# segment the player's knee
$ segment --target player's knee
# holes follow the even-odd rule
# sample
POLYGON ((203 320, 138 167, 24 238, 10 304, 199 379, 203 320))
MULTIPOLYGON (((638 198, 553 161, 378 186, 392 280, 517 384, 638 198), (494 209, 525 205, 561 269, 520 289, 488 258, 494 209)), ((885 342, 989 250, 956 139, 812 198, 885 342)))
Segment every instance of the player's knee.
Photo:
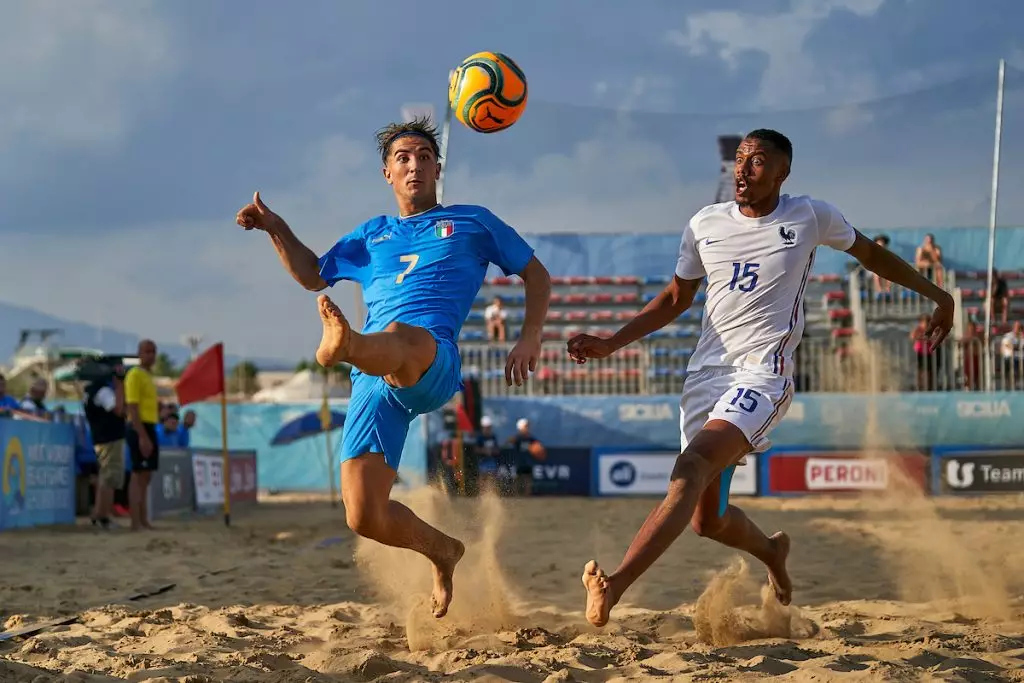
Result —
POLYGON ((725 525, 725 520, 717 514, 705 514, 699 512, 691 519, 691 527, 696 534, 702 537, 714 539, 718 537, 725 525))
POLYGON ((677 458, 670 477, 670 489, 681 486, 695 486, 702 490, 708 482, 710 474, 710 464, 698 454, 687 451, 683 451, 677 458))
POLYGON ((383 520, 382 515, 372 506, 364 503, 350 504, 346 501, 346 521, 349 528, 358 535, 372 540, 378 537, 383 520))

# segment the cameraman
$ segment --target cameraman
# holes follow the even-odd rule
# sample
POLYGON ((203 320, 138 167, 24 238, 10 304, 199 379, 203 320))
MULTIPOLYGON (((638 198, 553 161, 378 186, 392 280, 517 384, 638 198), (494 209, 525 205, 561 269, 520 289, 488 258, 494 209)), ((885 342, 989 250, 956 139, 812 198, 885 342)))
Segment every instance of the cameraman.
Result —
POLYGON ((94 510, 91 519, 93 525, 110 529, 115 492, 124 485, 125 469, 125 411, 123 382, 124 376, 123 368, 119 363, 106 374, 94 378, 85 389, 84 412, 89 425, 97 457, 98 469, 94 510))

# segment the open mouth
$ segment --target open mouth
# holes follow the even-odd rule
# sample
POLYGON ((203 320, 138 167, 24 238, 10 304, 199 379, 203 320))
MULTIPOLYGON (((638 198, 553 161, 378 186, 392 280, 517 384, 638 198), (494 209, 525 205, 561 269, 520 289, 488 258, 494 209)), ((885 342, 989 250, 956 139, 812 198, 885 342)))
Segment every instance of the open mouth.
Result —
POLYGON ((746 181, 737 178, 735 185, 737 193, 742 193, 747 189, 747 185, 746 181))

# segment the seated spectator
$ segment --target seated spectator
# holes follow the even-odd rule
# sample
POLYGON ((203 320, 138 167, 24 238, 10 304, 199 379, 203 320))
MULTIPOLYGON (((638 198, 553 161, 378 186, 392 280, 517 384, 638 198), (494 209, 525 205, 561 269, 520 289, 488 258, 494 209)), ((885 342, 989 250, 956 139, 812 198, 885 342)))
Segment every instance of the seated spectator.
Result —
POLYGON ((23 412, 29 413, 37 417, 49 419, 50 414, 46 406, 45 401, 48 389, 48 384, 46 379, 40 377, 35 379, 31 385, 28 394, 23 398, 20 408, 23 412))
POLYGON ((0 412, 8 412, 12 410, 19 410, 21 405, 19 401, 10 396, 6 392, 6 378, 0 373, 0 412))
POLYGON ((1008 316, 1010 295, 1007 281, 993 268, 992 275, 992 288, 989 299, 993 307, 991 313, 993 322, 999 321, 1003 324, 1007 324, 1008 316))
POLYGON ((1021 378, 1022 368, 1024 364, 1024 324, 1020 321, 1014 321, 1011 331, 1003 335, 1000 343, 1001 355, 1003 361, 1004 383, 1003 389, 1009 389, 1014 388, 1021 378))
MULTIPOLYGON (((876 274, 872 273, 875 294, 876 298, 885 298, 891 291, 891 283, 887 280, 881 278, 876 274)), ((890 243, 890 238, 886 235, 882 234, 875 237, 874 242, 888 250, 890 243)))
POLYGON ((485 310, 484 315, 489 340, 503 342, 506 340, 506 322, 508 315, 507 310, 504 309, 502 301, 500 297, 495 297, 490 305, 485 310))
POLYGON ((915 267, 926 277, 939 286, 943 287, 943 272, 942 249, 936 244, 934 234, 927 234, 922 244, 917 248, 915 256, 915 267))

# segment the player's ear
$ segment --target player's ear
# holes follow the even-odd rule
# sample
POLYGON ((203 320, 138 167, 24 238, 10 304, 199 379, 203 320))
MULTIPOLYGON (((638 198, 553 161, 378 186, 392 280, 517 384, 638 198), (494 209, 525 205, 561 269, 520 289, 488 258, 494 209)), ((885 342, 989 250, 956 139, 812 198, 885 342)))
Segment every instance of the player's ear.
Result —
POLYGON ((437 161, 436 165, 435 176, 435 180, 439 180, 441 172, 441 163, 437 161))
POLYGON ((389 185, 393 185, 391 173, 387 165, 382 166, 382 173, 384 178, 389 185))

